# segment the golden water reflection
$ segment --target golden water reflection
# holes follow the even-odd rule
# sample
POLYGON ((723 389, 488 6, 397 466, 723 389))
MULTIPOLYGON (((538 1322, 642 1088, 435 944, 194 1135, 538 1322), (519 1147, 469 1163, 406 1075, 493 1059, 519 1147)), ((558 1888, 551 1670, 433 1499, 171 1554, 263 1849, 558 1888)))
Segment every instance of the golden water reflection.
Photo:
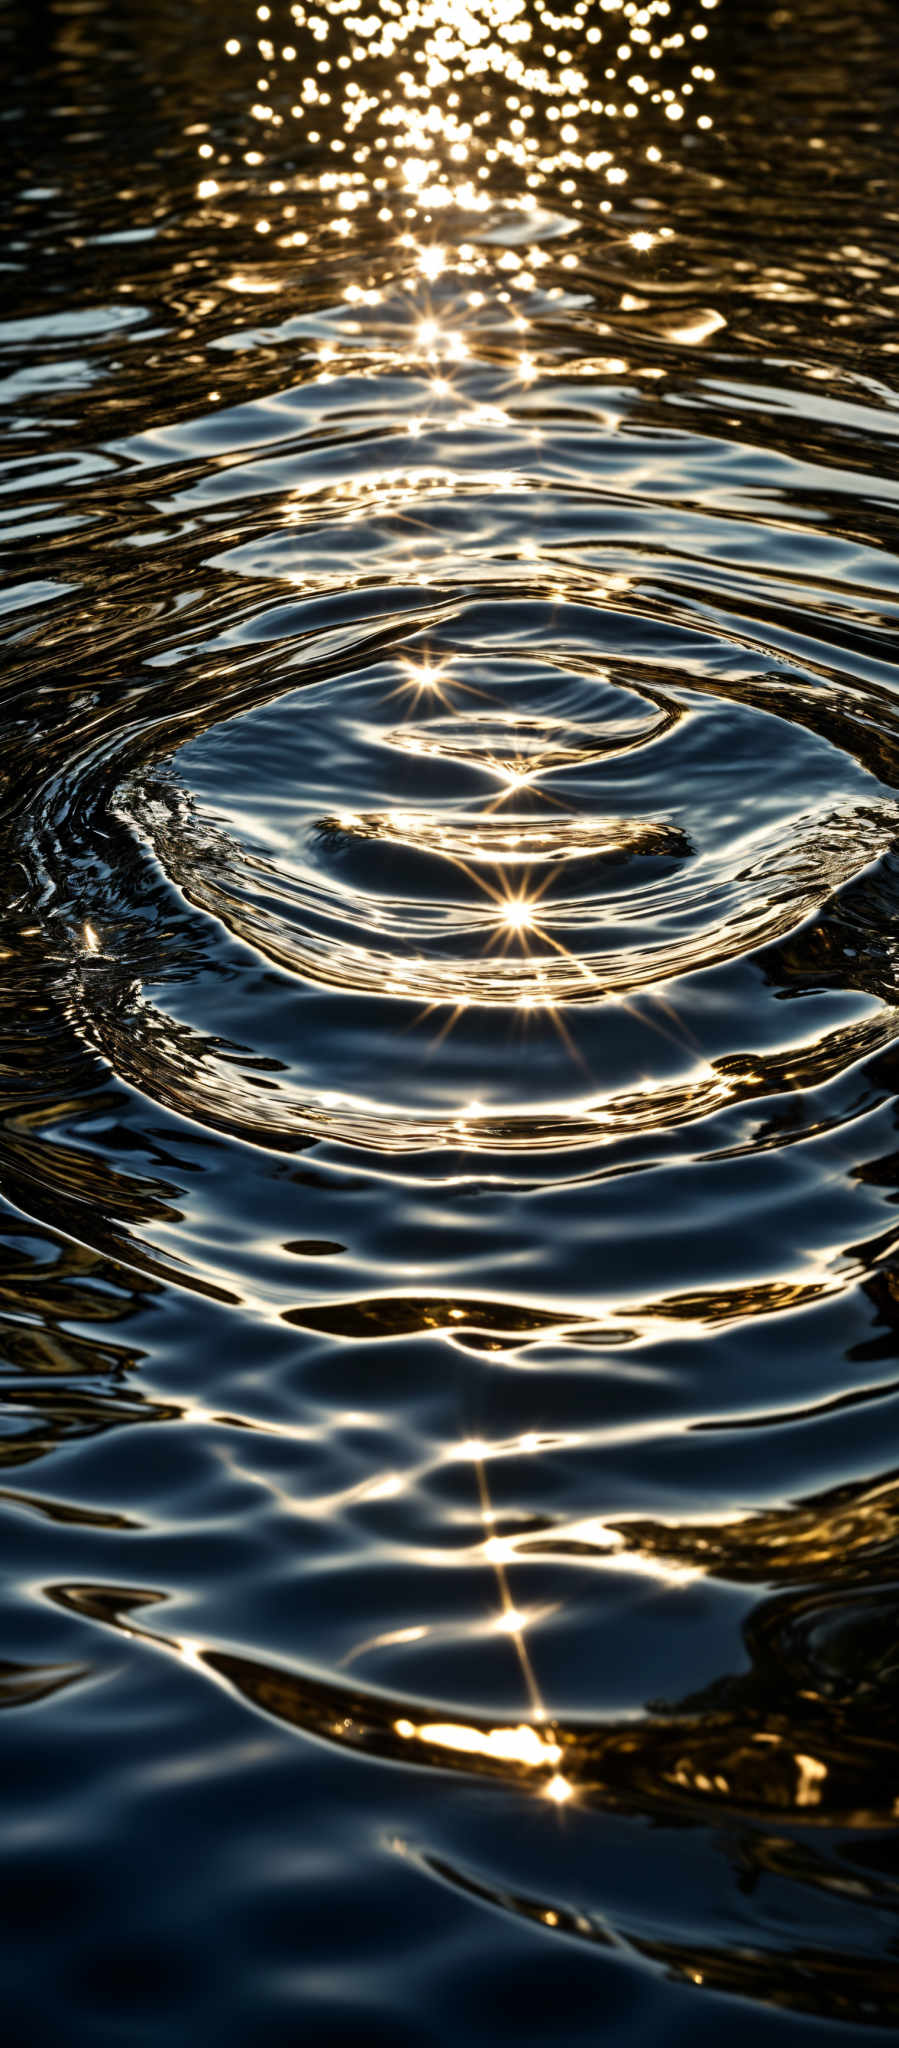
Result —
MULTIPOLYGON (((713 126, 704 98, 716 70, 704 60, 717 0, 679 7, 666 0, 581 0, 561 13, 537 0, 381 0, 361 10, 354 0, 332 0, 322 6, 259 6, 254 24, 224 43, 227 55, 247 79, 243 149, 221 148, 205 134, 197 146, 203 170, 197 189, 200 200, 223 208, 248 191, 265 194, 255 232, 286 250, 308 246, 304 201, 313 182, 336 245, 361 241, 364 271, 342 287, 348 305, 377 307, 390 276, 389 250, 403 288, 436 283, 450 272, 473 279, 490 274, 501 305, 531 291, 548 254, 539 241, 541 222, 555 233, 589 207, 611 217, 624 191, 646 172, 664 174, 668 131, 713 126), (508 212, 510 233, 493 259, 478 241, 478 227, 497 205, 508 212), (371 264, 375 226, 381 230, 385 261, 371 264)), ((632 224, 624 237, 635 256, 651 250, 661 230, 632 224)), ((418 328, 418 345, 427 349, 438 338, 439 324, 425 316, 418 328)))

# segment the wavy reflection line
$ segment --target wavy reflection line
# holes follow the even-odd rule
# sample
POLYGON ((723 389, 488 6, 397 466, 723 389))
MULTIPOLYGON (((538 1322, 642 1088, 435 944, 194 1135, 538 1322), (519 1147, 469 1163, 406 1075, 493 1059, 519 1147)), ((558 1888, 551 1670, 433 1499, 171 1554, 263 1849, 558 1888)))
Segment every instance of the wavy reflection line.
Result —
MULTIPOLYGON (((492 1779, 547 1802, 685 1817, 696 1823, 734 1813, 757 1822, 774 1813, 792 1827, 875 1829, 891 1824, 899 1810, 899 1767, 891 1725, 874 1710, 862 1725, 829 1704, 825 1693, 797 1689, 790 1675, 776 1676, 781 1629, 794 1627, 793 1606, 771 1602, 752 1625, 753 1668, 746 1679, 723 1679, 677 1707, 620 1722, 502 1722, 466 1712, 465 1719, 439 1719, 426 1706, 313 1678, 290 1668, 143 1627, 134 1617, 165 1602, 166 1594, 148 1589, 59 1583, 46 1591, 54 1603, 85 1619, 111 1626, 220 1683, 235 1697, 308 1735, 374 1758, 492 1779)), ((890 1626, 895 1623, 895 1601, 889 1605, 890 1626)))

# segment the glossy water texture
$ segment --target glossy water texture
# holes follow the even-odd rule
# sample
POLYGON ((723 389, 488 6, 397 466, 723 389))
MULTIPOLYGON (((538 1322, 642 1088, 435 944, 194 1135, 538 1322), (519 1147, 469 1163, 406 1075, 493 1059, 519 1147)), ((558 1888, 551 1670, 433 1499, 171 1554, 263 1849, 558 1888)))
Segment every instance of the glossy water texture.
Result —
POLYGON ((0 376, 4 431, 0 1043, 2 2003, 12 2043, 287 2044, 787 2043, 863 2039, 899 2024, 899 1138, 899 395, 899 36, 889 0, 578 2, 563 15, 537 0, 270 1, 24 0, 1 14, 8 183, 0 376))

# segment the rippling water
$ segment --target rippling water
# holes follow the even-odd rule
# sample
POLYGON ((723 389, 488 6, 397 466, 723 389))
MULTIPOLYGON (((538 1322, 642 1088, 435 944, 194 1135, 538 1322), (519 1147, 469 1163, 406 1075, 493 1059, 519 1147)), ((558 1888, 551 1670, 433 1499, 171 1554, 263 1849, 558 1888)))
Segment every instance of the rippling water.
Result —
POLYGON ((25 0, 1 14, 11 163, 0 384, 5 432, 0 1063, 3 1836, 3 2011, 13 2042, 535 2044, 852 2039, 899 2023, 898 1521, 899 477, 899 39, 889 3, 580 0, 564 15, 535 0, 347 0, 313 5, 25 0))

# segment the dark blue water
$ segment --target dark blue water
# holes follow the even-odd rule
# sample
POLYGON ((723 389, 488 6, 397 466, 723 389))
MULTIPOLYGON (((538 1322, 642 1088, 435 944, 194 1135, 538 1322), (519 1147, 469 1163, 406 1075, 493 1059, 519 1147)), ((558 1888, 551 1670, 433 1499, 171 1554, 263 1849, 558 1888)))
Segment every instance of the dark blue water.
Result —
POLYGON ((852 2042, 899 2024, 899 954, 899 155, 899 36, 889 3, 582 0, 566 15, 528 0, 335 0, 316 7, 138 0, 8 0, 1 14, 6 192, 0 392, 5 432, 0 977, 0 1761, 0 2001, 10 2043, 262 2048, 359 2040, 399 2047, 852 2042))

